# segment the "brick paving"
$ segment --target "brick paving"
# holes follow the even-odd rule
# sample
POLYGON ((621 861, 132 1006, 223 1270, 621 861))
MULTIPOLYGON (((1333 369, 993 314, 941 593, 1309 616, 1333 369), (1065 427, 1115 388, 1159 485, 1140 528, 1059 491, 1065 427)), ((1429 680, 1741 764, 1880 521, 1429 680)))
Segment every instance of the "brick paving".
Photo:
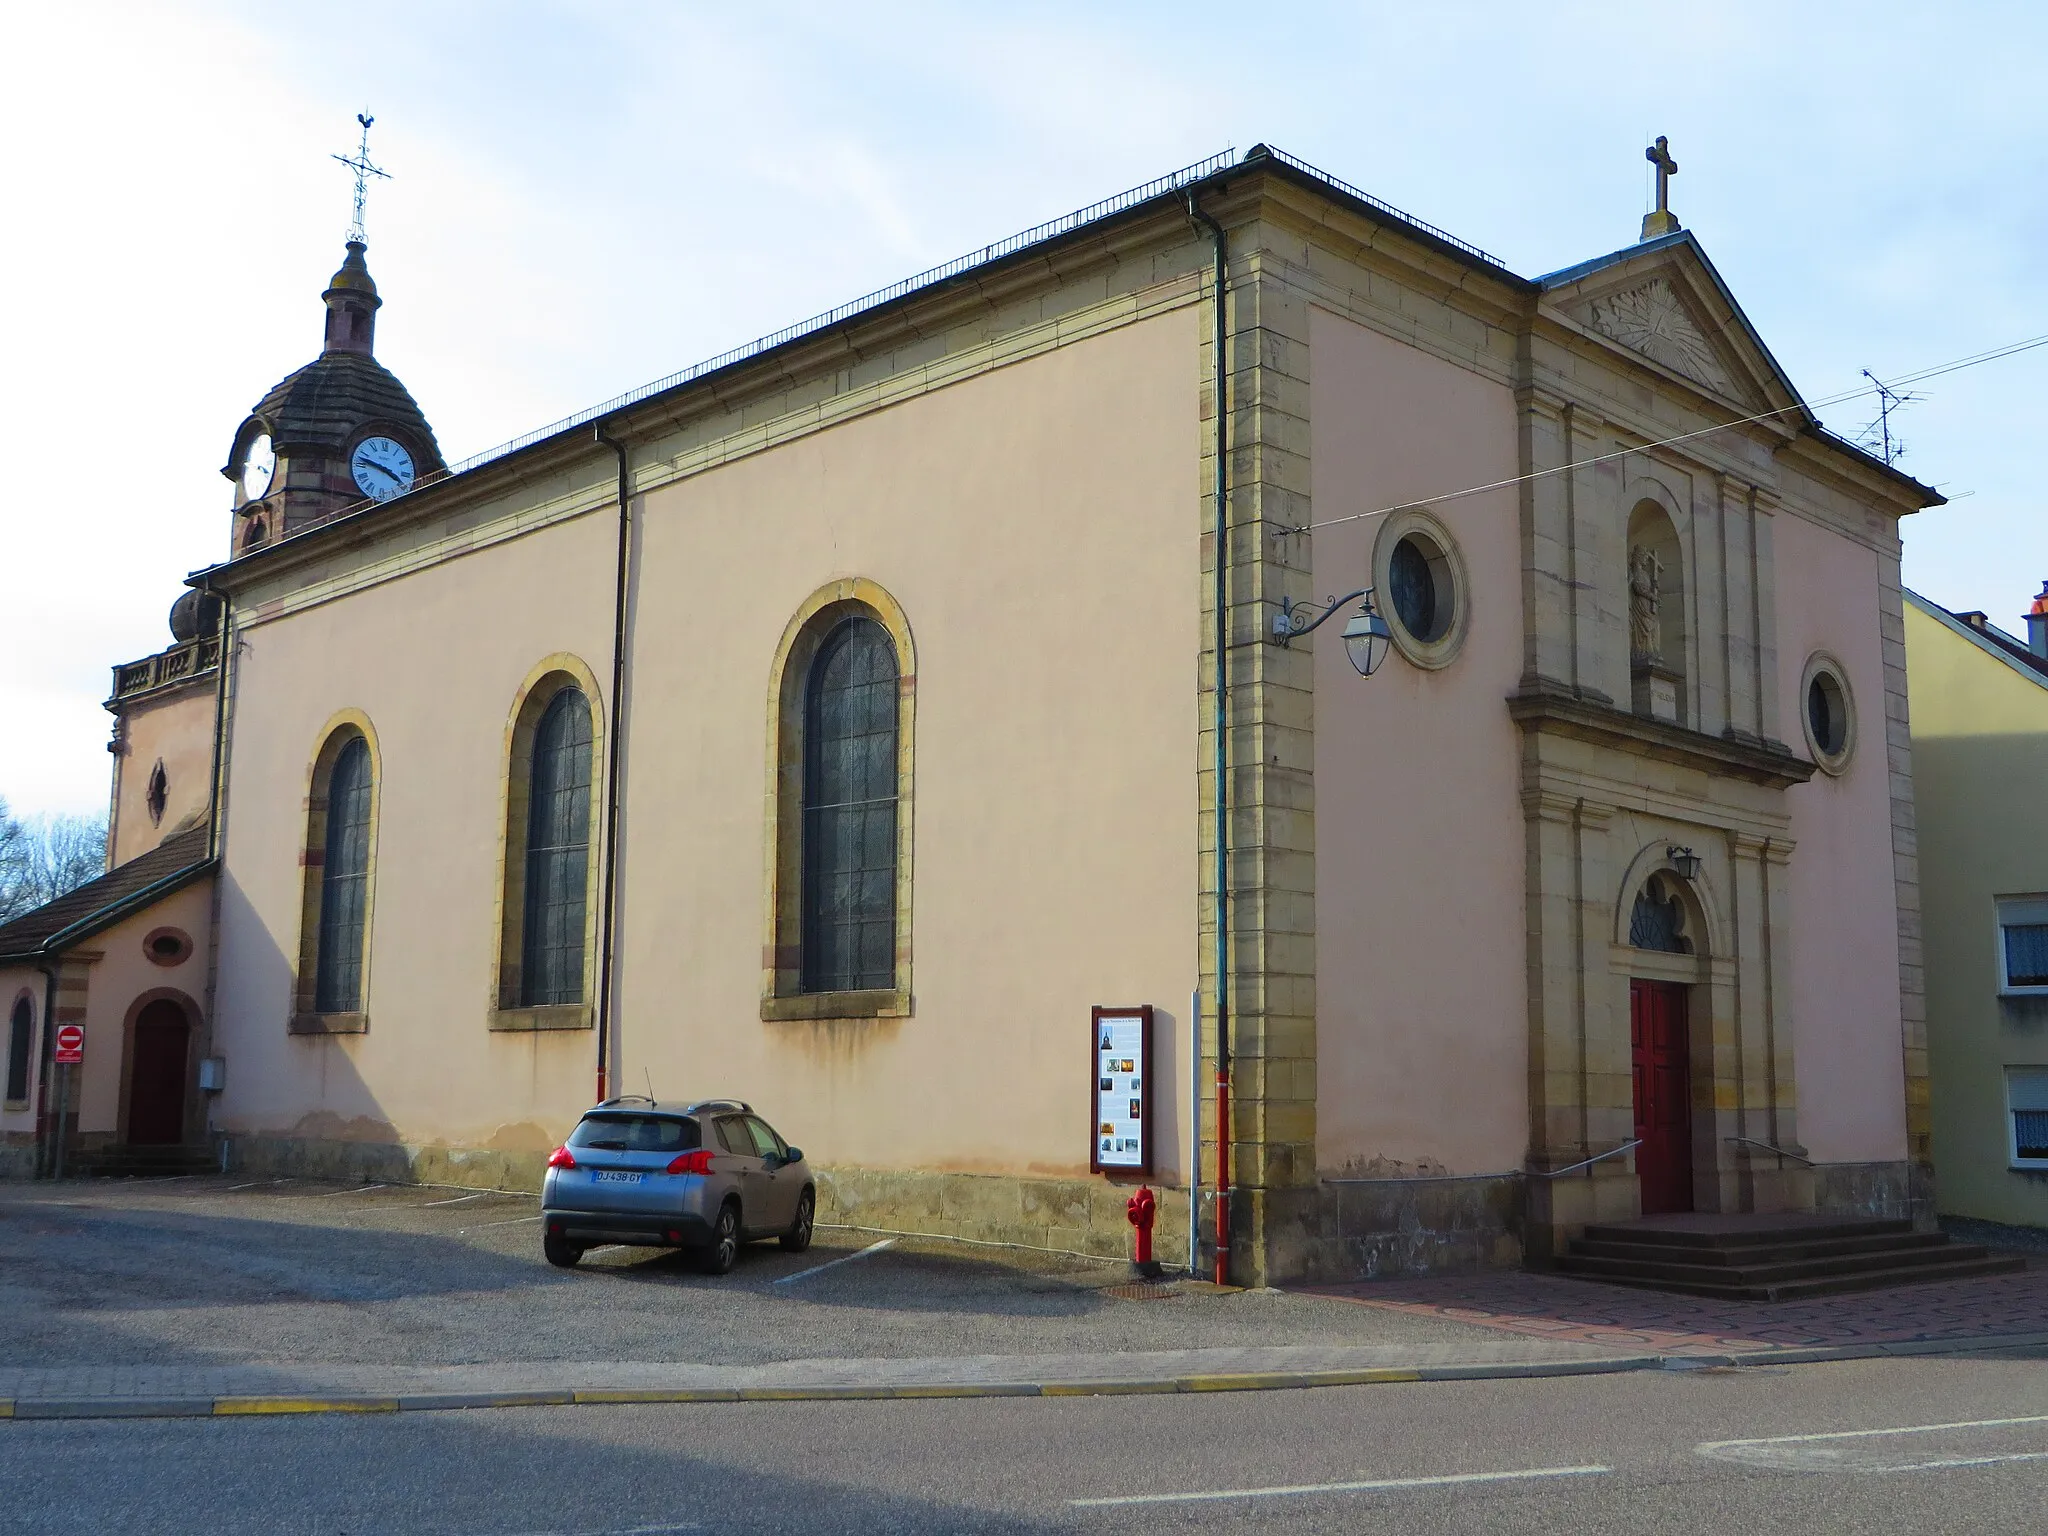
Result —
POLYGON ((2038 1263, 2018 1274, 1939 1282, 1799 1301, 1749 1302, 1666 1295, 1559 1276, 1521 1272, 1493 1272, 1302 1288, 1308 1292, 1373 1308, 1547 1339, 1676 1355, 1972 1339, 2048 1334, 2048 1265, 2038 1263))

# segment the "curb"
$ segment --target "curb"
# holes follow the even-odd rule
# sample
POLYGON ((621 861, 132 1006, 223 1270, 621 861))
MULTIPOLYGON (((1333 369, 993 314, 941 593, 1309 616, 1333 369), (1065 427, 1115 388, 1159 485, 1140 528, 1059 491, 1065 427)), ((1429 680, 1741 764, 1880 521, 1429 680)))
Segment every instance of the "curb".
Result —
POLYGON ((1230 1373, 1074 1381, 1003 1381, 907 1384, 841 1384, 779 1387, 579 1389, 306 1396, 82 1397, 0 1398, 0 1419, 25 1420, 228 1417, 388 1413, 488 1408, 828 1401, 888 1401, 1012 1397, 1060 1398, 1121 1395, 1164 1395, 1370 1385, 1582 1377, 1659 1370, 1673 1371, 1819 1363, 1963 1353, 2048 1345, 2048 1333, 1957 1340, 1930 1340, 1682 1355, 1650 1354, 1571 1361, 1230 1373))

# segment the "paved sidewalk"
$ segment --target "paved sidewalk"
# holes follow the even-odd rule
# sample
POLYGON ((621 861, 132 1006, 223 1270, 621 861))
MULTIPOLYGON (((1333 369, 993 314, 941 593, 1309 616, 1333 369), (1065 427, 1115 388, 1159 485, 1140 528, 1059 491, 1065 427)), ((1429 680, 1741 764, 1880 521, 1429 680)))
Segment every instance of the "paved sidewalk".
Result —
POLYGON ((2048 1264, 2039 1261, 2018 1274, 1931 1283, 1793 1302, 1743 1302, 1670 1295, 1529 1272, 1496 1272, 1303 1288, 1305 1292, 1405 1316, 1451 1322, 1532 1338, 1678 1355, 1922 1342, 1955 1342, 2048 1334, 2048 1264))
POLYGON ((2048 1269, 1798 1303, 1730 1303, 1660 1295, 1556 1276, 1494 1272, 1262 1293, 1195 1284, 1132 1285, 1123 1267, 1011 1252, 998 1256, 905 1239, 881 1252, 864 1236, 827 1236, 806 1256, 759 1249, 728 1277, 706 1277, 670 1256, 631 1250, 594 1254, 573 1274, 551 1269, 535 1251, 529 1198, 422 1188, 196 1180, 83 1184, 0 1191, 0 1418, 117 1417, 368 1411, 577 1403, 1185 1392, 1598 1373, 1983 1351, 2048 1355, 2048 1269))

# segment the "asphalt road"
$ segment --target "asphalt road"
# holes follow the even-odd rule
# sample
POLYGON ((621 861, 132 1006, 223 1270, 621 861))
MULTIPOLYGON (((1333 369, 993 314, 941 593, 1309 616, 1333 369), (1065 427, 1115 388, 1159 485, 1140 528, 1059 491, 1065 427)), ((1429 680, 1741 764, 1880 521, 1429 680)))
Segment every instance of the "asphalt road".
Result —
POLYGON ((1136 1303, 1107 1293, 1129 1279, 1127 1268, 1005 1251, 998 1261, 908 1243, 798 1280, 793 1277, 873 1243, 874 1236, 822 1231, 809 1254, 787 1255, 772 1243, 749 1246, 733 1274, 709 1278, 676 1254, 639 1248, 596 1252, 574 1271, 555 1270, 541 1258, 533 1198, 407 1186, 369 1189, 301 1181, 187 1180, 0 1185, 0 1366, 224 1365, 256 1360, 438 1366, 473 1362, 649 1360, 744 1365, 789 1359, 1108 1351, 1295 1344, 1499 1344, 1492 1331, 1311 1296, 1214 1292, 1136 1303))
POLYGON ((2048 1520, 2048 1356, 2014 1354, 1525 1381, 1447 1383, 1178 1397, 518 1409, 344 1418, 0 1424, 0 1532, 351 1536, 585 1536, 688 1531, 759 1532, 1145 1531, 1581 1533, 2040 1531, 2048 1520))

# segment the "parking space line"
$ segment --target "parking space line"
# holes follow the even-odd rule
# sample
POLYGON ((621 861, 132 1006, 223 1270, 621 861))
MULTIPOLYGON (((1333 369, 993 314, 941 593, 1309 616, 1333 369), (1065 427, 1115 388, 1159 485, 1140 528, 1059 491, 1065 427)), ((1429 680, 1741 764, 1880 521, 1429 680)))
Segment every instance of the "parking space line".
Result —
POLYGON ((771 1283, 778 1285, 786 1285, 809 1277, 893 1247, 896 1239, 891 1238, 879 1241, 861 1250, 796 1273, 778 1278, 771 1283))
POLYGON ((480 1191, 475 1193, 459 1196, 448 1199, 425 1202, 418 1204, 415 1208, 428 1208, 462 1203, 484 1197, 485 1192, 480 1191))
POLYGON ((366 1193, 390 1187, 385 1184, 379 1183, 362 1186, 357 1186, 324 1192, 314 1198, 329 1198, 346 1195, 366 1193))
POLYGON ((288 1181, 287 1179, 279 1178, 278 1179, 260 1180, 229 1187, 226 1192, 236 1192, 252 1188, 273 1186, 288 1181))
POLYGON ((1699 1454, 1758 1446, 1858 1439, 1972 1429, 2007 1428, 2037 1424, 2048 1424, 2048 1415, 2039 1415, 1873 1429, 1816 1433, 1701 1443, 1695 1448, 1699 1454))
POLYGON ((464 1230, 468 1231, 481 1230, 491 1227, 541 1221, 541 1215, 536 1215, 495 1222, 480 1224, 476 1227, 464 1230))
POLYGON ((1610 1474, 1613 1469, 1602 1464, 1398 1478, 1161 1494, 1150 1494, 1068 1500, 1070 1507, 1107 1507, 1214 1501, 1337 1493, 1386 1491, 1478 1485, 1514 1481, 1586 1477, 1610 1474))

